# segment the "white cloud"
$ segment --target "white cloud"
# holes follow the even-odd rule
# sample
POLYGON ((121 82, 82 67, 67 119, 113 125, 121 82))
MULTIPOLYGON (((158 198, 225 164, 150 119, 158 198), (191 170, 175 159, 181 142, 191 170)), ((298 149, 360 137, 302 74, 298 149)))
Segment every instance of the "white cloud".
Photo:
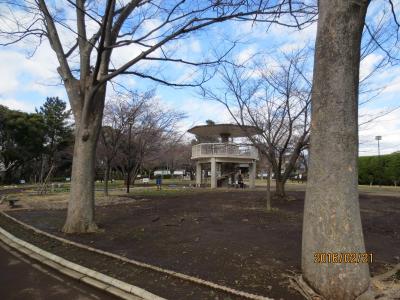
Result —
POLYGON ((22 111, 27 112, 33 112, 35 111, 35 107, 33 103, 29 103, 21 101, 15 99, 9 98, 4 99, 0 98, 0 105, 2 105, 8 107, 9 109, 22 111))
POLYGON ((200 53, 202 49, 202 47, 199 41, 200 40, 194 39, 193 38, 190 42, 190 48, 192 52, 196 53, 200 53))
POLYGON ((231 22, 232 27, 238 29, 237 32, 239 35, 239 37, 242 37, 246 39, 262 39, 266 37, 268 35, 273 33, 269 31, 267 33, 267 28, 264 24, 256 22, 231 22))
POLYGON ((0 74, 0 90, 2 94, 9 94, 24 91, 37 91, 43 94, 47 94, 49 88, 43 89, 39 88, 38 85, 51 84, 56 83, 59 78, 56 72, 57 62, 53 53, 49 48, 49 46, 43 45, 32 58, 28 58, 23 54, 16 50, 0 50, 0 61, 7 62, 2 65, 2 71, 0 74))
MULTIPOLYGON (((142 23, 141 28, 143 30, 143 34, 146 34, 151 31, 154 30, 159 27, 162 23, 162 21, 158 19, 147 19, 142 23)), ((151 36, 155 36, 160 33, 159 32, 159 31, 154 32, 151 36)), ((162 28, 167 29, 167 25, 162 28)))
POLYGON ((179 104, 179 109, 187 113, 190 120, 189 123, 193 123, 197 125, 204 124, 207 119, 211 119, 217 123, 228 123, 231 121, 231 117, 229 113, 223 105, 217 102, 193 98, 188 98, 190 99, 181 100, 179 104))
POLYGON ((385 88, 385 93, 399 93, 400 91, 400 77, 396 77, 393 81, 389 82, 386 89, 385 88))
POLYGON ((248 61, 255 55, 257 50, 256 49, 254 46, 250 46, 241 51, 240 53, 236 55, 235 60, 237 63, 242 64, 248 61))
POLYGON ((279 48, 281 52, 288 53, 304 48, 305 44, 304 42, 290 42, 285 44, 279 48))
POLYGON ((383 56, 379 55, 372 53, 364 58, 361 62, 360 65, 360 77, 361 81, 365 76, 367 76, 373 72, 375 68, 376 65, 381 61, 382 57, 383 56))
POLYGON ((116 68, 120 67, 121 66, 139 55, 144 49, 145 48, 136 44, 132 44, 114 49, 112 56, 112 62, 116 68))

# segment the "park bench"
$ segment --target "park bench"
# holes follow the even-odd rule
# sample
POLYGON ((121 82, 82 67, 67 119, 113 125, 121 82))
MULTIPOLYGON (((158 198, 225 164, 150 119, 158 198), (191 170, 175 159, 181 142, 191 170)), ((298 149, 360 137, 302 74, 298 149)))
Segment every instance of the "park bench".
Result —
POLYGON ((16 202, 20 201, 19 199, 11 198, 6 197, 8 196, 3 196, 1 199, 0 204, 2 204, 2 203, 7 201, 9 205, 10 208, 15 208, 16 206, 16 202))
POLYGON ((15 203, 19 201, 19 199, 7 199, 7 201, 9 202, 9 206, 10 208, 14 208, 16 207, 15 203))

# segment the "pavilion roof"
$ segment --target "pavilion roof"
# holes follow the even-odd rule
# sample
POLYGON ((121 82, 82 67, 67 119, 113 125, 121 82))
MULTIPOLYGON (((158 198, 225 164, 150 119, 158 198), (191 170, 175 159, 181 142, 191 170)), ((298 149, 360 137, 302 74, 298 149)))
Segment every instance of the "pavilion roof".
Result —
POLYGON ((233 138, 238 137, 243 137, 252 136, 260 133, 256 126, 249 126, 247 125, 241 126, 234 124, 214 124, 212 125, 202 125, 196 126, 188 130, 188 132, 197 135, 201 137, 211 137, 224 135, 228 135, 233 138))

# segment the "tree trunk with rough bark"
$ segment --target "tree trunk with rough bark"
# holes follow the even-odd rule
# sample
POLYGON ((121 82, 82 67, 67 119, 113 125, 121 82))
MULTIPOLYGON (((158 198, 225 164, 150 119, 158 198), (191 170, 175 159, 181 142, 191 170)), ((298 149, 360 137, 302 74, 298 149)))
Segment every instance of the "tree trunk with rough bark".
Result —
POLYGON ((75 118, 75 139, 71 178, 71 186, 66 221, 62 231, 66 233, 78 233, 93 232, 97 230, 97 226, 94 220, 94 196, 95 156, 96 148, 102 122, 103 109, 105 100, 105 86, 98 91, 92 104, 93 106, 87 114, 74 110, 75 118))
POLYGON ((302 267, 304 280, 317 292, 327 299, 354 299, 365 292, 369 286, 370 277, 368 263, 315 263, 315 253, 365 253, 358 198, 358 171, 357 167, 358 147, 358 93, 361 37, 369 1, 320 0, 313 83, 310 160, 304 214, 302 252, 302 267))
POLYGON ((284 199, 286 194, 285 193, 285 182, 284 180, 280 178, 276 178, 276 194, 280 199, 284 199))

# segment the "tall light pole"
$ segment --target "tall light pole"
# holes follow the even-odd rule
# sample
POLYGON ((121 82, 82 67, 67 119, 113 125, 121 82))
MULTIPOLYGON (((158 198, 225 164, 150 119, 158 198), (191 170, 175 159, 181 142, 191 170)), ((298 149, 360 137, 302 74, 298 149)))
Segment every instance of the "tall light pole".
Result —
POLYGON ((378 156, 380 156, 380 140, 382 140, 382 136, 375 136, 375 140, 377 140, 378 144, 378 156))
MULTIPOLYGON (((381 166, 382 168, 382 163, 380 157, 380 140, 382 140, 382 136, 377 136, 376 135, 375 140, 377 140, 378 144, 378 162, 380 171, 382 171, 381 166)), ((381 180, 379 180, 379 188, 381 185, 381 180)))

